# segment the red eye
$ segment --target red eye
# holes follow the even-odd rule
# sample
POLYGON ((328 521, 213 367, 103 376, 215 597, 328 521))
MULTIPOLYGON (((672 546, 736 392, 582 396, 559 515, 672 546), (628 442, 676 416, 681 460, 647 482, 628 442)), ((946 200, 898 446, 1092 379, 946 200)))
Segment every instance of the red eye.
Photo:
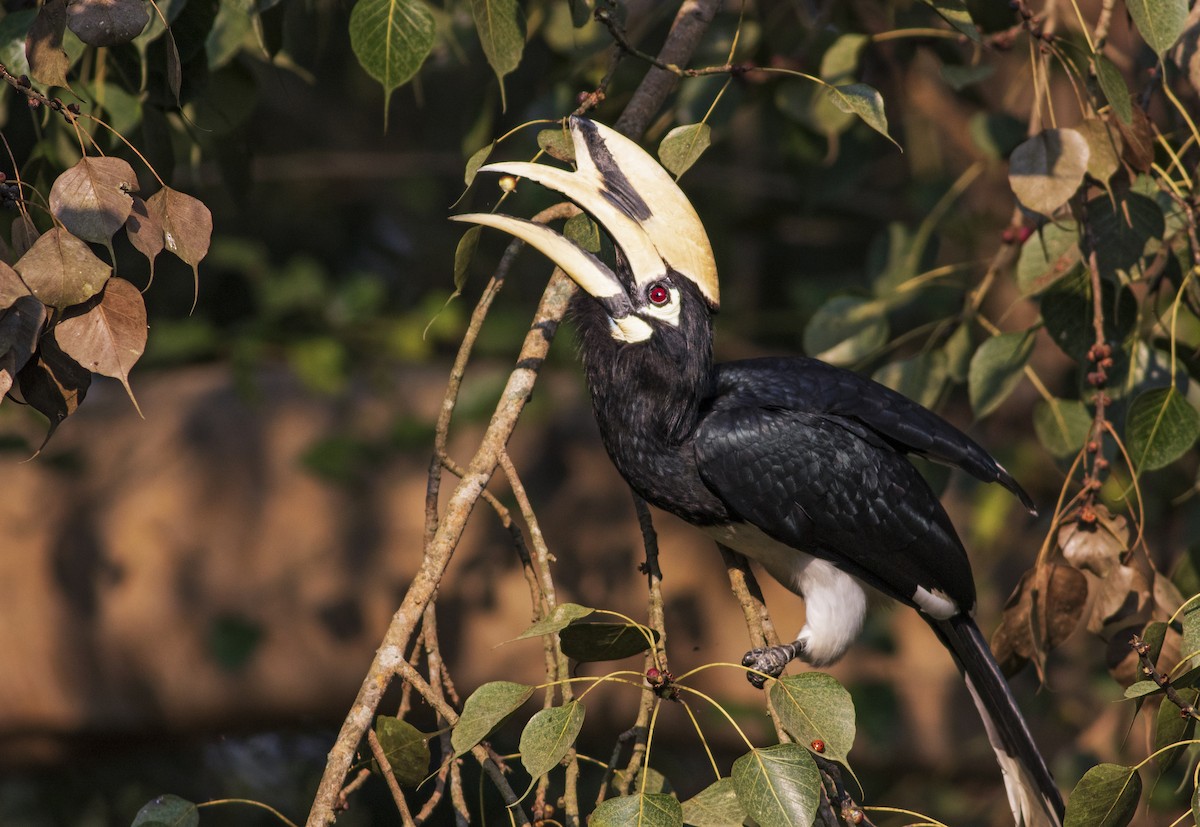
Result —
POLYGON ((660 283, 651 286, 647 294, 650 302, 658 307, 666 304, 670 301, 670 293, 667 287, 660 283))

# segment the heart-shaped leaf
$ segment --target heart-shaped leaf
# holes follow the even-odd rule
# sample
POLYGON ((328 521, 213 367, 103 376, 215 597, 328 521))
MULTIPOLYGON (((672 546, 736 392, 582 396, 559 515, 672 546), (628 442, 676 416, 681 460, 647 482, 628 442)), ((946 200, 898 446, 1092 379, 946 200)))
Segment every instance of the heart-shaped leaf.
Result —
POLYGON ((1141 792, 1141 779, 1135 769, 1109 763, 1103 763, 1089 769, 1077 784, 1070 797, 1063 827, 1122 827, 1129 824, 1136 812, 1141 792))
POLYGON ((801 745, 821 744, 820 754, 831 760, 845 762, 855 738, 855 708, 849 692, 832 676, 817 672, 808 672, 798 675, 786 676, 774 682, 769 691, 770 700, 783 727, 801 745))
POLYGON ((428 742, 429 736, 421 732, 404 720, 388 716, 378 716, 375 725, 375 731, 386 758, 398 783, 406 787, 417 787, 428 775, 431 756, 428 742))
POLYGON ((87 241, 109 244, 114 233, 124 225, 131 213, 133 202, 130 193, 139 189, 136 175, 128 163, 116 157, 84 158, 57 177, 51 189, 49 199, 50 209, 71 234, 87 241))
POLYGON ((709 147, 711 140, 711 129, 705 122, 675 127, 665 136, 658 149, 658 154, 663 166, 677 178, 693 165, 703 152, 709 147))
POLYGON ((141 294, 133 284, 115 277, 108 280, 99 302, 83 310, 74 307, 54 328, 54 337, 63 351, 87 370, 120 380, 137 408, 129 381, 129 372, 143 353, 147 339, 147 319, 145 306, 141 294))
POLYGON ((821 783, 819 773, 811 755, 807 750, 795 744, 781 744, 761 749, 754 749, 734 762, 732 773, 738 799, 750 817, 761 824, 782 827, 808 827, 812 826, 821 795, 821 783))
POLYGON ((558 765, 575 743, 583 724, 586 710, 578 701, 572 701, 562 706, 543 709, 531 717, 521 735, 519 746, 522 764, 533 779, 537 779, 558 765))
POLYGON ((629 827, 634 824, 638 827, 683 827, 684 822, 680 802, 673 796, 661 793, 637 794, 609 799, 596 808, 589 821, 589 827, 629 827))
POLYGON ((60 227, 55 227, 37 239, 32 246, 16 263, 15 269, 33 294, 45 304, 60 309, 85 302, 101 290, 111 274, 111 268, 97 257, 85 243, 60 227))
POLYGON ((451 735, 451 743, 456 755, 463 755, 492 732, 532 696, 535 687, 504 681, 497 681, 483 684, 467 698, 461 715, 451 735))
POLYGON ((1090 151, 1087 142, 1081 134, 1071 129, 1047 129, 1033 136, 1015 148, 1010 157, 1010 184, 1019 201, 1028 209, 1050 216, 1070 199, 1080 187, 1087 169, 1090 151))

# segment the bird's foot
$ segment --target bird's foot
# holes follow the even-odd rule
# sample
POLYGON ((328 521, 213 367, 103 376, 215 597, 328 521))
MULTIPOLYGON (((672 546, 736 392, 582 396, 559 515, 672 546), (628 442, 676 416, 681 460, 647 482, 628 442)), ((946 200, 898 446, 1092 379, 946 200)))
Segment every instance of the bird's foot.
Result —
POLYGON ((747 680, 757 688, 762 689, 766 682, 767 676, 775 678, 779 676, 790 662, 798 656, 802 650, 801 644, 797 642, 761 648, 756 648, 746 653, 742 660, 742 665, 754 671, 747 671, 747 680))

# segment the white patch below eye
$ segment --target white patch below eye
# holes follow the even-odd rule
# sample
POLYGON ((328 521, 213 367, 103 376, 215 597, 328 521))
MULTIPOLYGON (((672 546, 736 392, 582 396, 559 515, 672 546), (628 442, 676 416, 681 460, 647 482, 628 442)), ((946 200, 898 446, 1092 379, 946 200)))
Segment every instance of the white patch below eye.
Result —
POLYGON ((668 291, 670 295, 669 301, 661 305, 649 303, 637 310, 638 314, 664 322, 674 327, 678 327, 681 309, 680 292, 676 287, 669 287, 668 291))
POLYGON ((615 340, 631 344, 646 341, 653 335, 653 328, 645 321, 635 316, 627 316, 620 319, 610 319, 610 333, 615 340))

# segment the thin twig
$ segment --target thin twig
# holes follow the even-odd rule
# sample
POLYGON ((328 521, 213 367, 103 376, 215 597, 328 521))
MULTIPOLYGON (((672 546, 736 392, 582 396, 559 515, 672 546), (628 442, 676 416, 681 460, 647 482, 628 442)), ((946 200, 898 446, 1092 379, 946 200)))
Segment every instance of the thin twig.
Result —
POLYGON ((346 811, 350 807, 349 800, 349 796, 363 786, 372 773, 369 768, 363 767, 354 778, 340 791, 335 809, 339 812, 346 811))
POLYGON ((1143 673, 1163 690, 1168 700, 1179 708, 1182 716, 1200 720, 1200 713, 1195 706, 1182 697, 1176 689, 1168 676, 1159 671, 1149 657, 1150 647, 1141 636, 1134 634, 1130 637, 1129 645, 1137 654, 1141 663, 1143 673))
POLYGON ((367 740, 372 753, 387 783, 397 809, 400 813, 403 824, 407 827, 415 827, 415 823, 402 790, 394 774, 387 756, 374 730, 370 728, 367 733, 367 740))

